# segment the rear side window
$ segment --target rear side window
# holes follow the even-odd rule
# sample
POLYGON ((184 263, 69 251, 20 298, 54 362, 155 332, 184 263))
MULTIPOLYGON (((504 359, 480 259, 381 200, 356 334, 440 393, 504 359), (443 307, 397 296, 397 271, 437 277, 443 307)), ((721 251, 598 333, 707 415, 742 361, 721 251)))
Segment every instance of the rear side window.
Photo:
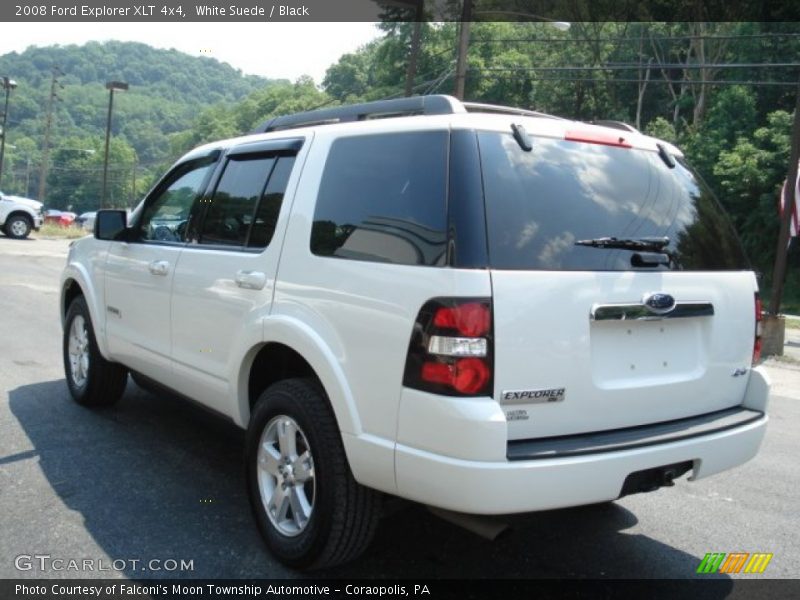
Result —
POLYGON ((410 265, 444 265, 446 251, 447 219, 446 194, 448 133, 443 130, 341 138, 332 144, 321 182, 315 210, 310 246, 313 254, 350 259, 410 265))
POLYGON ((207 208, 199 241, 200 244, 256 248, 265 248, 272 238, 289 176, 294 162, 294 156, 263 156, 244 155, 230 157, 207 208))
POLYGON ((750 268, 738 239, 723 210, 704 183, 681 161, 671 170, 655 152, 570 141, 533 137, 533 151, 524 152, 510 134, 482 132, 478 134, 484 182, 490 262, 493 268, 524 270, 737 270, 750 268), (635 251, 624 249, 603 249, 575 245, 578 241, 609 237, 636 239, 667 236, 671 241, 665 250, 675 259, 670 265, 635 266, 635 251))

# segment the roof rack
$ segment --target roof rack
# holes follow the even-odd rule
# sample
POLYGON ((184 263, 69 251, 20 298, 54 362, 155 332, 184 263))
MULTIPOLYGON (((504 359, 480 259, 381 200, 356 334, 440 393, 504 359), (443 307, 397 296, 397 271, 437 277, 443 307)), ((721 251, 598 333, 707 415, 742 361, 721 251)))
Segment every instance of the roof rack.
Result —
POLYGON ((498 105, 480 103, 464 102, 463 105, 468 112, 493 113, 500 114, 510 114, 524 116, 546 118, 564 120, 563 118, 545 113, 523 109, 498 105))
POLYGON ((612 120, 598 120, 594 121, 591 121, 591 124, 612 128, 635 133, 641 133, 636 128, 629 124, 622 121, 612 120))
POLYGON ((413 115, 435 115, 461 113, 466 111, 461 102, 450 96, 444 95, 429 95, 378 101, 311 111, 275 117, 258 126, 252 133, 264 133, 286 129, 343 122, 413 115))
POLYGON ((377 101, 310 111, 275 117, 266 121, 254 129, 251 133, 265 133, 287 129, 355 121, 413 115, 439 115, 469 112, 492 113, 556 119, 563 120, 562 118, 544 113, 523 109, 490 104, 462 102, 448 95, 428 95, 377 101))

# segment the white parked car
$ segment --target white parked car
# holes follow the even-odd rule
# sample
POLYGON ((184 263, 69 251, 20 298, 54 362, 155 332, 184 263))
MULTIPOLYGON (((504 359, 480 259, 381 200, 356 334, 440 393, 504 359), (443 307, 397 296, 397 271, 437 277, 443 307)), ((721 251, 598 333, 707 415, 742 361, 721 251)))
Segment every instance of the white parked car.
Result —
POLYGON ((512 108, 465 104, 444 95, 344 107, 276 118, 252 135, 201 146, 180 159, 133 212, 98 211, 96 236, 73 243, 61 281, 64 362, 69 392, 84 406, 105 406, 119 400, 130 372, 139 384, 192 398, 246 429, 247 485, 256 520, 269 548, 288 566, 317 567, 351 560, 366 548, 376 527, 383 493, 463 513, 507 514, 602 502, 668 485, 685 474, 695 481, 744 463, 755 455, 765 434, 769 382, 758 362, 760 305, 755 277, 722 208, 675 147, 620 125, 591 125, 512 108))
POLYGON ((84 230, 89 232, 93 232, 96 214, 96 211, 91 211, 89 212, 85 212, 81 214, 76 218, 73 223, 78 226, 84 230))
POLYGON ((0 193, 0 229, 9 237, 16 239, 24 239, 30 234, 31 230, 37 230, 42 226, 44 218, 43 213, 43 203, 32 199, 0 193))

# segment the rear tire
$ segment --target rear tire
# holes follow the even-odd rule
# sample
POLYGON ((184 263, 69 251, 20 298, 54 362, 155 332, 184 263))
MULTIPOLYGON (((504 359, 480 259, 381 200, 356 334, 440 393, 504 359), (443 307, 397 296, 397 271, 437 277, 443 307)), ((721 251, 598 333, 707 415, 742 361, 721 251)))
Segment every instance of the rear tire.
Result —
POLYGON ((21 215, 12 215, 6 222, 4 226, 4 231, 9 238, 16 239, 23 239, 28 237, 32 228, 32 223, 29 217, 21 215))
POLYGON ((316 382, 308 379, 290 379, 273 384, 259 398, 254 408, 247 434, 245 452, 248 494, 260 531, 272 553, 283 563, 294 568, 320 568, 340 564, 356 558, 367 548, 374 534, 380 515, 380 493, 356 483, 346 458, 338 426, 327 398, 316 382))
POLYGON ((113 405, 119 400, 124 392, 127 381, 128 370, 121 365, 106 360, 101 354, 98 348, 88 308, 83 297, 79 296, 72 301, 67 311, 63 339, 63 358, 67 385, 74 400, 79 404, 89 407, 99 407, 113 405))

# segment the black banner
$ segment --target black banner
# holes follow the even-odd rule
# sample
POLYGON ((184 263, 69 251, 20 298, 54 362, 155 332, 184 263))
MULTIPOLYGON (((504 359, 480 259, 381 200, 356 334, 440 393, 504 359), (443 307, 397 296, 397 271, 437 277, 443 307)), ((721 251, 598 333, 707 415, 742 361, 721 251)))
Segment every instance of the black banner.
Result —
POLYGON ((316 599, 354 599, 375 598, 387 599, 410 598, 428 599, 493 600, 568 598, 626 598, 671 599, 679 598, 740 599, 795 599, 800 596, 800 580, 742 579, 713 578, 689 580, 412 580, 322 580, 306 579, 284 580, 203 580, 181 579, 125 580, 121 579, 69 580, 0 580, 0 598, 7 600, 35 599, 40 600, 101 600, 150 599, 191 600, 204 598, 271 599, 305 598, 316 599))
MULTIPOLYGON (((283 0, 276 2, 257 0, 13 0, 0 3, 0 20, 11 22, 286 22, 414 21, 420 17, 427 21, 458 21, 461 16, 461 2, 443 0, 283 0)), ((472 0, 472 21, 571 21, 800 21, 800 3, 779 0, 472 0)))

